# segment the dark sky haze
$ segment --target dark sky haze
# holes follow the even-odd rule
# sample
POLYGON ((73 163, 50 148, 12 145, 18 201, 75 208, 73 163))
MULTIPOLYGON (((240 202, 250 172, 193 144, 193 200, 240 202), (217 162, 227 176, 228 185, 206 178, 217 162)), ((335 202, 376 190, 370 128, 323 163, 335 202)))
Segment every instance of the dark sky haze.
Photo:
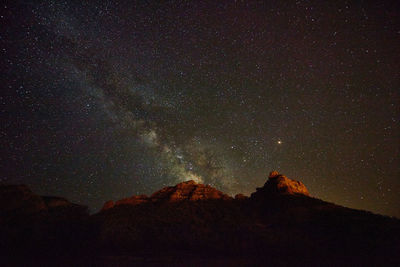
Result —
POLYGON ((136 194, 149 194, 166 186, 189 180, 211 185, 231 195, 238 193, 249 194, 265 183, 269 171, 276 169, 290 178, 303 181, 313 196, 345 206, 400 217, 400 30, 398 1, 317 1, 7 1, 1 7, 1 99, 1 183, 24 183, 40 194, 63 196, 72 201, 88 205, 95 212, 108 200, 116 200, 136 194))

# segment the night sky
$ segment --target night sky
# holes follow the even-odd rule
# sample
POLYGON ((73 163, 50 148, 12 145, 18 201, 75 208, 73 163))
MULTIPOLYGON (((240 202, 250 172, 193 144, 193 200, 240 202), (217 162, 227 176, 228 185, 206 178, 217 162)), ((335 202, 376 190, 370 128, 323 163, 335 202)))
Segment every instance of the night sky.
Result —
POLYGON ((231 195, 238 193, 249 194, 264 184, 270 171, 275 169, 289 177, 303 182, 313 196, 350 207, 400 217, 400 40, 399 5, 394 1, 212 1, 35 1, 11 1, 1 6, 1 132, 1 183, 24 183, 40 194, 63 196, 72 201, 88 205, 94 213, 108 200, 116 200, 136 194, 149 194, 166 186, 189 180, 211 185, 231 195))

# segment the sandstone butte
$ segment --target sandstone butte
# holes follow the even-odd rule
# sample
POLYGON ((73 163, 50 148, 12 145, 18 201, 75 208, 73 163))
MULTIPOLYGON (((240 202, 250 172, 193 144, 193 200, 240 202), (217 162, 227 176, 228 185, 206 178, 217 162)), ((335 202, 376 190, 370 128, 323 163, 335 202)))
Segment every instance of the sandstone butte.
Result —
POLYGON ((173 202, 187 200, 191 201, 202 200, 219 199, 228 200, 233 198, 216 189, 208 185, 200 184, 197 183, 192 180, 189 180, 178 184, 174 186, 166 187, 154 193, 149 197, 145 195, 137 195, 114 202, 112 201, 107 201, 104 205, 102 210, 106 210, 115 206, 122 205, 136 205, 144 203, 157 202, 173 202))
MULTIPOLYGON (((112 208, 119 205, 136 205, 144 203, 159 202, 193 201, 218 199, 223 200, 232 200, 233 198, 211 186, 197 183, 192 180, 186 181, 173 186, 166 187, 154 193, 149 197, 145 195, 136 195, 129 198, 122 199, 115 202, 111 201, 107 201, 103 206, 102 211, 112 208)), ((276 171, 270 173, 267 181, 263 187, 257 189, 250 197, 255 199, 257 198, 278 195, 303 195, 308 196, 310 195, 304 184, 298 181, 290 179, 276 171)), ((234 199, 237 200, 244 200, 249 198, 241 194, 237 194, 234 199)))
POLYGON ((273 196, 276 195, 301 195, 310 196, 309 192, 306 187, 303 183, 299 181, 293 180, 281 174, 276 171, 272 171, 269 175, 268 179, 264 186, 256 189, 256 192, 252 193, 251 197, 253 198, 273 196))

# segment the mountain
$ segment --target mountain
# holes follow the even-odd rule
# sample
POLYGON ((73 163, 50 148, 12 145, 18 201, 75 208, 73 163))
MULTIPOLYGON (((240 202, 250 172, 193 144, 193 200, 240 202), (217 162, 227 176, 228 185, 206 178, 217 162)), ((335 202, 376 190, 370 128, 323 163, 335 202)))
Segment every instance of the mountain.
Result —
POLYGON ((28 216, 35 216, 39 215, 51 216, 57 213, 66 213, 73 214, 78 217, 87 215, 88 211, 87 207, 69 202, 67 199, 61 197, 47 196, 39 196, 34 193, 25 185, 0 185, 0 218, 3 220, 14 218, 25 218, 28 216))
POLYGON ((212 187, 208 185, 198 184, 192 180, 184 182, 180 183, 174 186, 166 187, 154 193, 149 197, 145 195, 132 196, 132 197, 123 199, 115 202, 111 201, 107 201, 103 206, 102 211, 106 210, 113 207, 121 205, 136 205, 145 203, 164 202, 171 202, 188 200, 189 201, 206 200, 217 199, 228 200, 233 198, 212 187))
POLYGON ((240 194, 233 198, 210 186, 189 181, 161 189, 150 196, 138 195, 114 202, 108 201, 99 213, 90 216, 82 212, 82 207, 61 198, 36 196, 26 186, 0 187, 0 221, 2 253, 6 253, 4 259, 15 265, 99 265, 104 266, 127 265, 152 266, 223 265, 322 266, 374 266, 378 265, 400 266, 400 223, 398 219, 373 214, 369 212, 346 208, 311 197, 305 185, 276 172, 272 172, 263 187, 259 188, 249 197, 240 194))
POLYGON ((310 196, 308 190, 302 182, 293 180, 283 175, 278 173, 277 171, 274 171, 269 174, 269 178, 265 184, 262 188, 257 188, 255 192, 250 196, 253 198, 260 198, 266 197, 273 196, 277 194, 300 195, 310 196))

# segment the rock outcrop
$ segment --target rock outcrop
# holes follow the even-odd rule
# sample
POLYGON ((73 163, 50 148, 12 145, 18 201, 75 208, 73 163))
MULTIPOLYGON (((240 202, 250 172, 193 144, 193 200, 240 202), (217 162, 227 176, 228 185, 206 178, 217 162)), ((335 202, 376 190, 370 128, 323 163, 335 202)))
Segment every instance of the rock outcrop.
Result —
POLYGON ((178 184, 174 186, 166 187, 154 193, 149 197, 145 195, 132 196, 132 197, 119 200, 114 203, 113 201, 107 201, 103 206, 102 211, 109 209, 116 206, 123 205, 136 205, 145 203, 164 202, 190 201, 205 200, 213 200, 217 199, 226 200, 232 199, 231 197, 216 189, 208 185, 198 184, 192 180, 190 180, 178 184))
POLYGON ((236 194, 234 198, 237 200, 241 200, 248 199, 248 197, 242 194, 236 194))
POLYGON ((269 174, 269 178, 262 188, 257 188, 257 191, 252 194, 251 197, 252 198, 266 197, 276 195, 301 195, 310 196, 310 195, 306 187, 303 183, 299 181, 293 180, 283 175, 278 173, 277 171, 274 171, 269 174))
POLYGON ((135 205, 145 203, 150 201, 149 197, 145 195, 136 195, 129 198, 123 199, 116 201, 115 205, 121 205, 126 204, 135 205))
POLYGON ((151 197, 152 201, 177 201, 188 200, 193 201, 200 200, 221 199, 225 200, 232 199, 231 197, 216 189, 208 185, 198 184, 192 180, 183 182, 174 186, 164 188, 159 191, 155 192, 151 197))
POLYGON ((147 203, 152 201, 148 196, 144 195, 136 195, 131 197, 119 200, 115 202, 111 200, 106 202, 103 206, 101 210, 103 211, 114 207, 120 205, 136 205, 144 203, 147 203))
MULTIPOLYGON (((102 211, 121 205, 136 205, 145 203, 164 202, 192 201, 203 200, 213 200, 217 199, 224 200, 229 200, 233 198, 214 188, 208 185, 199 184, 192 180, 186 181, 173 186, 166 187, 154 193, 149 197, 145 195, 139 195, 119 200, 114 203, 113 201, 107 201, 103 206, 102 211)), ((279 194, 285 194, 294 195, 298 194, 308 196, 310 195, 304 184, 299 181, 290 179, 276 171, 274 171, 269 174, 269 178, 263 187, 256 189, 258 190, 251 195, 252 200, 262 197, 270 197, 279 194)), ((240 200, 248 199, 248 197, 242 194, 237 194, 233 199, 240 200)))
POLYGON ((102 211, 109 209, 114 207, 115 205, 114 201, 110 200, 106 202, 105 202, 101 210, 102 211))

